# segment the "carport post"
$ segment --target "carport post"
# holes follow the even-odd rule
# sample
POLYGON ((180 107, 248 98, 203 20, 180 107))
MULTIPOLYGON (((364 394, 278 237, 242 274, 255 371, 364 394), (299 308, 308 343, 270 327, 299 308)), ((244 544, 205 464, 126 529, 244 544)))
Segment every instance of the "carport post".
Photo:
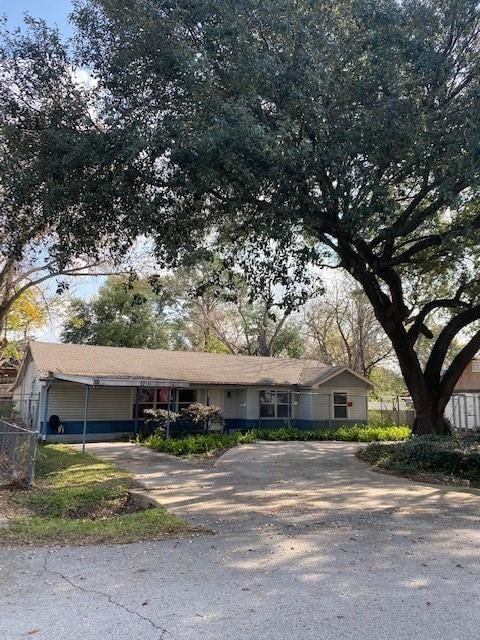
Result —
POLYGON ((48 410, 49 400, 49 396, 50 388, 52 383, 48 381, 45 388, 44 397, 43 420, 41 431, 42 435, 47 435, 48 410))
POLYGON ((165 438, 167 440, 169 440, 170 436, 170 406, 172 395, 172 387, 168 387, 168 393, 167 414, 167 420, 165 438))
POLYGON ((87 428, 88 410, 89 396, 89 386, 85 385, 84 408, 83 434, 82 437, 82 452, 85 453, 86 438, 87 428))
POLYGON ((135 393, 135 398, 134 419, 134 430, 136 436, 138 432, 138 408, 139 392, 139 388, 137 385, 135 393))

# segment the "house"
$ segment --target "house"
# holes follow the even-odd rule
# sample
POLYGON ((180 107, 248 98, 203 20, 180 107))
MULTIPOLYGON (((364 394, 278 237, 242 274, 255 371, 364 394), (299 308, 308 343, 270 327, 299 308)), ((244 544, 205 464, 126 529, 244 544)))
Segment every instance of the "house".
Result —
POLYGON ((88 440, 99 440, 136 433, 142 423, 144 410, 148 408, 161 408, 177 411, 196 401, 221 407, 226 430, 270 426, 290 425, 305 428, 367 422, 368 392, 372 386, 369 381, 344 366, 332 367, 313 360, 290 359, 179 351, 171 351, 30 342, 13 388, 17 411, 22 420, 36 429, 44 439, 69 441, 80 440, 85 429, 88 440), (58 416, 64 429, 52 428, 51 416, 58 416))

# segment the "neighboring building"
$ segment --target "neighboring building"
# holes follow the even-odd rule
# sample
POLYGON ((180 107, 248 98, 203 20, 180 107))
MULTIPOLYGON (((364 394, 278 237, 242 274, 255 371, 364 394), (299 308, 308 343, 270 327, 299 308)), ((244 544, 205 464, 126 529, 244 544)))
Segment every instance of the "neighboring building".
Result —
POLYGON ((196 401, 221 407, 224 415, 226 430, 289 424, 303 428, 366 422, 368 413, 368 393, 373 384, 346 367, 330 367, 313 360, 243 356, 197 352, 154 350, 31 342, 13 388, 17 409, 23 421, 33 426, 45 439, 79 440, 85 426, 90 440, 117 437, 135 433, 141 425, 145 408, 157 407, 176 411, 196 401), (60 436, 50 428, 49 419, 53 415, 59 416, 65 432, 60 436))
POLYGON ((455 387, 454 392, 455 394, 460 393, 480 393, 480 358, 473 358, 460 377, 455 387))
POLYGON ((454 427, 461 430, 476 431, 480 430, 480 358, 474 358, 467 366, 457 382, 451 398, 446 408, 445 415, 450 421, 454 427))

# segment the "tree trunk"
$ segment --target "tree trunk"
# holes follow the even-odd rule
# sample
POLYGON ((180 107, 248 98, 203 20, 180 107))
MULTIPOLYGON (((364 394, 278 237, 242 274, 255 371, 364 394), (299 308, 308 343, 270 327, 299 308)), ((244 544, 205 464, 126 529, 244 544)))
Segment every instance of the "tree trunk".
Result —
POLYGON ((427 394, 418 394, 417 398, 412 394, 416 415, 413 427, 413 433, 416 435, 425 435, 429 434, 446 435, 450 433, 450 427, 444 416, 446 402, 436 394, 429 393, 427 394))

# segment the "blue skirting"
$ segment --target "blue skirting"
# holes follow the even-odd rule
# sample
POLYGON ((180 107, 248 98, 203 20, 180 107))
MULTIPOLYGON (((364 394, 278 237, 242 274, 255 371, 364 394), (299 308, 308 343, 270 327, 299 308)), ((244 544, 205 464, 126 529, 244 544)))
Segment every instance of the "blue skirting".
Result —
MULTIPOLYGON (((333 420, 306 420, 294 419, 290 420, 274 419, 225 419, 224 432, 265 428, 273 429, 278 428, 293 427, 298 429, 311 431, 329 427, 337 427, 356 424, 366 424, 366 420, 343 420, 339 421, 333 420)), ((107 439, 134 434, 143 426, 143 420, 128 419, 130 420, 91 420, 87 422, 87 440, 101 440, 103 435, 107 439)), ((64 433, 60 436, 62 441, 68 442, 69 436, 73 442, 82 438, 84 424, 82 420, 70 421, 63 421, 64 433)), ((171 436, 176 436, 202 431, 197 428, 187 429, 185 425, 172 425, 171 436)), ((42 424, 41 432, 48 440, 59 439, 60 435, 50 429, 47 424, 46 434, 42 424)))
MULTIPOLYGON (((111 435, 117 434, 134 433, 135 429, 135 420, 95 420, 87 422, 87 439, 89 434, 95 435, 104 434, 111 435)), ((62 422, 64 429, 64 436, 71 435, 79 436, 83 434, 84 423, 82 420, 72 421, 67 421, 62 422)), ((53 432, 47 424, 46 437, 59 435, 54 431, 53 432)), ((45 432, 42 428, 44 434, 45 432)))
POLYGON ((265 428, 272 429, 288 428, 289 427, 307 431, 312 431, 324 428, 330 428, 359 424, 367 424, 367 420, 349 420, 345 419, 339 420, 328 420, 280 419, 225 419, 225 432, 233 431, 255 429, 265 428))

